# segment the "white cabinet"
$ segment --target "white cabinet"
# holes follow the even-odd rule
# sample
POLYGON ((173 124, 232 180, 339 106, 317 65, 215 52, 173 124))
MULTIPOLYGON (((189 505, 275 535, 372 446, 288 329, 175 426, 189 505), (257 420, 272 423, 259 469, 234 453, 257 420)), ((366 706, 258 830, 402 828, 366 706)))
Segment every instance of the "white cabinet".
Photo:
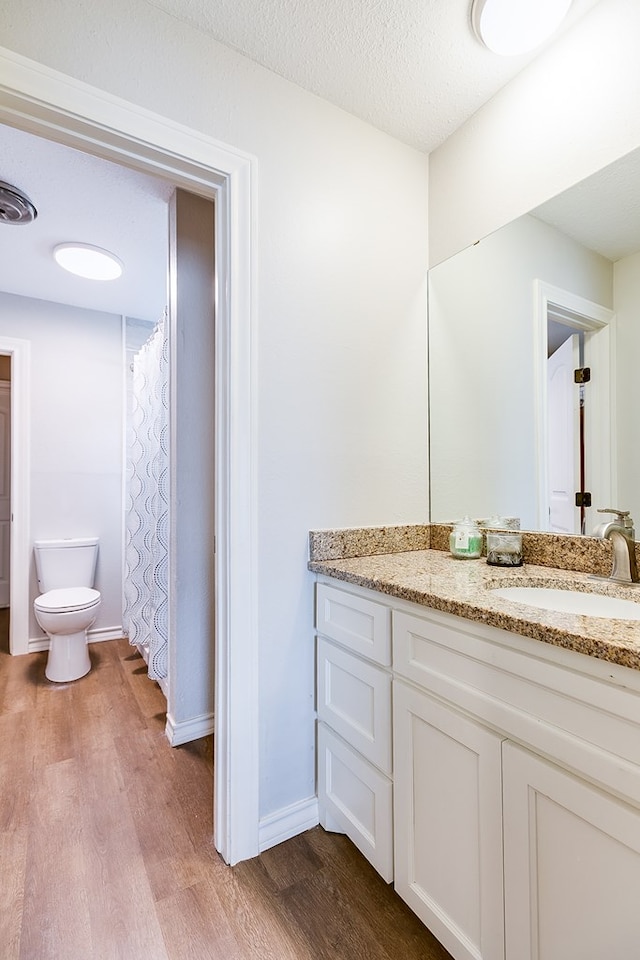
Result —
POLYGON ((640 955, 640 912, 637 905, 640 888, 640 811, 556 766, 511 743, 504 744, 504 817, 506 953, 508 960, 604 960, 629 960, 640 955))
POLYGON ((395 889, 457 960, 631 960, 640 954, 640 672, 373 592, 324 582, 318 586, 319 801, 322 824, 345 831, 388 880, 393 856, 395 889))
POLYGON ((392 748, 390 650, 390 610, 375 600, 324 584, 318 584, 316 623, 317 633, 318 789, 320 823, 327 829, 346 833, 388 883, 393 878, 392 748))
POLYGON ((420 617, 404 604, 393 612, 393 660, 394 686, 396 889, 457 960, 625 960, 640 953, 640 914, 634 905, 640 888, 640 683, 635 671, 624 671, 611 665, 427 609, 420 617))
POLYGON ((438 701, 398 680, 394 682, 395 825, 395 885, 398 893, 453 955, 466 960, 495 960, 503 955, 501 737, 438 701))

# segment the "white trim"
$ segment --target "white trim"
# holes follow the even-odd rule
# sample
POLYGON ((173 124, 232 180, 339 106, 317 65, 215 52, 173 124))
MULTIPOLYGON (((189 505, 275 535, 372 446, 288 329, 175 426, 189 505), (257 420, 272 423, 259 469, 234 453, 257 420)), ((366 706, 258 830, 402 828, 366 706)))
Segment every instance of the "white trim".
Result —
POLYGON ((9 647, 11 655, 22 655, 29 653, 29 576, 31 559, 30 528, 31 481, 30 462, 30 367, 31 343, 27 340, 0 336, 0 354, 11 356, 11 436, 10 440, 11 478, 10 587, 10 626, 9 647))
POLYGON ((175 747, 193 740, 211 735, 214 731, 214 714, 207 714, 181 722, 176 722, 169 712, 166 716, 165 734, 171 746, 175 747))
POLYGON ((535 440, 537 487, 537 529, 547 530, 549 517, 547 438, 548 433, 546 360, 547 356, 547 315, 588 335, 585 342, 593 353, 593 362, 598 362, 599 372, 590 385, 593 400, 589 408, 598 412, 598 416, 589 418, 588 424, 587 451, 601 451, 586 465, 589 472, 589 486, 594 497, 593 509, 605 505, 603 501, 615 500, 617 491, 615 411, 615 313, 604 306, 535 278, 534 283, 534 343, 533 347, 535 440))
POLYGON ((117 625, 115 626, 92 629, 87 631, 87 638, 89 644, 107 641, 123 639, 122 625, 117 625))
POLYGON ((121 389, 122 393, 121 444, 121 461, 122 465, 121 476, 121 554, 121 607, 123 614, 125 609, 126 548, 126 524, 128 504, 127 499, 127 433, 129 424, 128 393, 127 347, 126 338, 126 315, 122 314, 120 327, 121 345, 122 379, 121 389))
POLYGON ((260 819, 260 853, 288 839, 314 827, 319 824, 319 810, 317 797, 311 797, 281 809, 265 817, 260 819))
MULTIPOLYGON (((113 626, 115 627, 101 628, 87 631, 87 641, 89 644, 122 639, 123 637, 121 626, 113 626)), ((28 641, 28 652, 29 654, 48 650, 50 641, 48 635, 43 637, 31 638, 28 641)))
POLYGON ((30 654, 49 650, 49 638, 45 636, 46 637, 32 638, 28 639, 27 650, 26 652, 30 654))
POLYGON ((256 422, 254 189, 255 161, 248 155, 188 128, 0 47, 0 121, 94 154, 166 177, 191 191, 216 198, 217 274, 216 361, 216 617, 215 696, 217 719, 215 750, 215 844, 225 860, 232 864, 259 853, 258 774, 259 746, 257 704, 258 700, 256 464, 257 436, 256 422))

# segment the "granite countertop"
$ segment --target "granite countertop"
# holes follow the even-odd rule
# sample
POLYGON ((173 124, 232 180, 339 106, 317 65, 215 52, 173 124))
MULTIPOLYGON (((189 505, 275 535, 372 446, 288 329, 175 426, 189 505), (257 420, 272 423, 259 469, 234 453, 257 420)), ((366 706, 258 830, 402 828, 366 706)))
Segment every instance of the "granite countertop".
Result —
POLYGON ((539 586, 569 589, 640 601, 640 587, 620 585, 591 579, 584 573, 527 563, 517 569, 488 566, 485 560, 454 559, 449 553, 434 549, 414 549, 409 551, 338 559, 315 559, 308 563, 311 571, 475 621, 624 666, 640 670, 640 621, 617 620, 548 611, 507 601, 492 594, 490 588, 509 586, 539 586))

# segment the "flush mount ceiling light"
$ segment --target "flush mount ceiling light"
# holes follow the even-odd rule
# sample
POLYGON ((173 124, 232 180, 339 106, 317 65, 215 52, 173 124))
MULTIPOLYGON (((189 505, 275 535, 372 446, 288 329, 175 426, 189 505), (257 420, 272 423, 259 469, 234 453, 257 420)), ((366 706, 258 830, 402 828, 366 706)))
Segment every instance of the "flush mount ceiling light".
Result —
POLYGON ((473 0, 471 14, 473 28, 477 36, 492 52, 506 56, 522 54, 533 50, 551 36, 559 26, 569 10, 572 0, 473 0))
POLYGON ((32 222, 37 216, 37 211, 34 205, 24 193, 16 187, 0 180, 0 223, 11 224, 24 224, 32 222))
POLYGON ((115 255, 101 248, 92 245, 81 243, 64 243, 56 246, 52 252, 57 263, 66 270, 81 277, 94 280, 110 280, 117 279, 122 274, 123 264, 115 255))

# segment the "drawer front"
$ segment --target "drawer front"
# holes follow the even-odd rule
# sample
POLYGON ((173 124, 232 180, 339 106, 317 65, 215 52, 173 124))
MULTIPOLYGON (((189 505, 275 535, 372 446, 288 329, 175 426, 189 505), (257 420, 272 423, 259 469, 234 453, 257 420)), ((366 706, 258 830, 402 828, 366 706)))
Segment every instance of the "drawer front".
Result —
POLYGON ((316 592, 316 627, 319 633, 384 666, 391 665, 391 610, 384 605, 371 600, 319 582, 316 592))
POLYGON ((318 706, 318 716, 369 760, 387 774, 391 774, 392 768, 391 724, 391 675, 382 669, 355 656, 319 636, 318 641, 318 706))
POLYGON ((334 823, 340 826, 355 845, 387 882, 391 882, 393 878, 393 847, 392 786, 391 781, 333 733, 326 725, 320 722, 318 726, 318 790, 321 824, 326 811, 334 823))
POLYGON ((396 673, 537 752, 547 754, 586 778, 601 783, 640 806, 640 745, 637 734, 638 694, 619 688, 607 691, 599 680, 560 668, 544 660, 545 644, 532 641, 526 653, 508 646, 499 635, 496 642, 474 630, 474 624, 443 615, 419 617, 394 610, 393 629, 394 669, 396 673))

